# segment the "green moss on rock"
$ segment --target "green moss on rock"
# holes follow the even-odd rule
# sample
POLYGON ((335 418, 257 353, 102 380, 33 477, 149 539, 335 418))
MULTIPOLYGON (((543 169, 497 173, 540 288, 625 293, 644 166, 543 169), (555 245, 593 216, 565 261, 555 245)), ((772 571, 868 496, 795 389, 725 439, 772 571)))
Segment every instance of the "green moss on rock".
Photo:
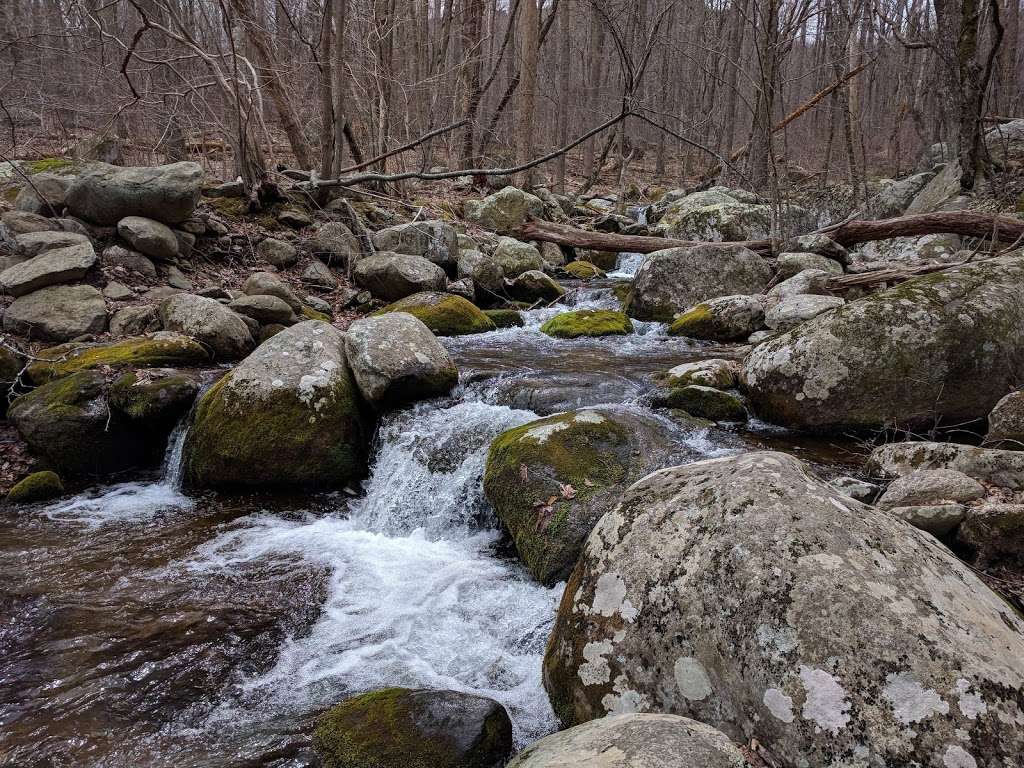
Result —
POLYGON ((521 313, 517 310, 501 309, 493 309, 491 310, 483 310, 483 313, 494 323, 497 328, 524 327, 524 320, 521 313))
POLYGON ((611 310, 580 310, 557 315, 543 324, 540 330, 547 335, 557 338, 599 337, 614 335, 627 335, 633 333, 632 321, 623 313, 611 310))
POLYGON ((402 299, 387 306, 375 314, 383 314, 391 312, 406 312, 421 320, 436 336, 458 336, 492 331, 496 329, 495 323, 482 311, 463 297, 452 294, 432 292, 422 292, 402 299))
POLYGON ((577 260, 565 265, 562 270, 576 279, 585 280, 597 278, 605 278, 606 272, 591 262, 581 260, 577 260))
POLYGON ((713 330, 715 318, 708 305, 703 303, 695 306, 678 317, 670 326, 668 330, 670 335, 679 336, 685 336, 693 338, 703 338, 713 330))
POLYGON ((46 157, 25 163, 25 168, 29 174, 33 174, 45 172, 55 172, 72 168, 74 163, 71 159, 59 157, 46 157))
POLYGON ((211 359, 205 348, 193 338, 178 334, 160 333, 149 336, 130 338, 110 343, 91 345, 70 343, 40 351, 38 359, 28 367, 27 373, 33 383, 40 384, 64 377, 79 371, 102 368, 185 367, 206 364, 211 359))
POLYGON ((732 394, 706 386, 690 385, 669 390, 664 400, 655 404, 659 406, 683 410, 694 416, 715 421, 747 421, 747 412, 741 400, 732 394))
POLYGON ((330 323, 332 319, 328 314, 318 311, 307 305, 303 305, 301 308, 301 314, 304 318, 312 320, 317 320, 330 323))
POLYGON ((52 471, 41 471, 30 474, 14 485, 7 494, 7 501, 16 504, 29 503, 43 501, 59 496, 64 492, 63 484, 58 474, 52 471))
POLYGON ((198 391, 198 383, 193 377, 174 371, 164 371, 151 376, 139 371, 131 371, 120 376, 111 384, 109 393, 110 405, 134 421, 153 423, 174 424, 187 413, 198 391))

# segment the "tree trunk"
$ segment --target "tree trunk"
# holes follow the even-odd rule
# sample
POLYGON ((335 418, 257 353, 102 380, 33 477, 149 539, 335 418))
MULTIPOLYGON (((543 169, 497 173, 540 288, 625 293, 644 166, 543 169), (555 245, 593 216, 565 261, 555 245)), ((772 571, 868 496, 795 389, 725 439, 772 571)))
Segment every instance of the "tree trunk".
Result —
POLYGON ((482 0, 464 0, 461 32, 464 55, 466 59, 461 72, 464 103, 464 117, 467 121, 462 134, 461 147, 461 157, 464 167, 472 168, 477 164, 474 154, 476 117, 482 95, 480 74, 481 62, 482 28, 484 6, 482 0))
MULTIPOLYGON (((528 162, 534 155, 535 142, 534 129, 536 101, 538 55, 539 43, 539 17, 538 0, 522 0, 522 8, 520 16, 520 46, 521 74, 519 90, 518 119, 516 129, 516 156, 519 163, 528 162)), ((522 183, 525 188, 531 186, 534 173, 532 169, 524 173, 522 183)))

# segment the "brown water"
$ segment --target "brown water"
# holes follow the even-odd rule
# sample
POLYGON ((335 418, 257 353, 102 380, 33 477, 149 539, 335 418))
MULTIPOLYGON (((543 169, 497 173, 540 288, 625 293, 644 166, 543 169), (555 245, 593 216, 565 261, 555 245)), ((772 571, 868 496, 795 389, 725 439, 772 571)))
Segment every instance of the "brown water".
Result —
MULTIPOLYGON (((307 737, 316 714, 347 695, 385 685, 444 687, 479 692, 502 701, 513 715, 519 744, 535 739, 556 727, 540 682, 540 661, 560 590, 539 588, 510 560, 479 486, 487 445, 497 433, 543 414, 600 403, 640 409, 652 375, 685 361, 737 355, 737 350, 668 338, 660 326, 638 323, 638 335, 624 339, 558 342, 536 331, 550 311, 530 312, 528 327, 449 341, 465 382, 456 396, 391 416, 381 426, 374 469, 359 499, 335 495, 281 498, 183 495, 170 475, 99 489, 50 505, 7 510, 0 521, 0 764, 31 768, 70 766, 228 767, 313 765, 307 737)), ((756 423, 745 429, 680 425, 664 420, 678 438, 680 462, 760 447, 793 452, 828 474, 855 471, 863 457, 854 442, 800 438, 756 423)), ((607 286, 589 286, 576 297, 582 306, 612 306, 607 286)))

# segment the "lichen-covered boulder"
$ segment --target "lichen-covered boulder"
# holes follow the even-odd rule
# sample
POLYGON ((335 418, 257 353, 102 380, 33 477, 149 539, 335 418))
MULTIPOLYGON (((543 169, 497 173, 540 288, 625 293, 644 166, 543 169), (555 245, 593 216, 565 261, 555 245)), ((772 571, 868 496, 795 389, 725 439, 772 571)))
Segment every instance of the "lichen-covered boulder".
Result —
POLYGON ((246 323, 239 315, 213 299, 185 293, 180 293, 169 297, 162 302, 160 308, 161 319, 164 329, 193 337, 208 348, 216 358, 230 360, 238 359, 245 356, 253 348, 253 338, 246 323))
POLYGON ((888 514, 860 504, 813 477, 797 459, 780 453, 756 452, 661 470, 635 484, 593 530, 566 588, 544 662, 544 681, 557 713, 568 725, 628 710, 682 714, 719 729, 737 741, 757 740, 775 765, 902 765, 1002 767, 1013 763, 1024 748, 1024 620, 942 545, 888 514))
POLYGON ((109 397, 111 407, 133 421, 146 424, 151 428, 159 428, 169 432, 189 410, 199 390, 199 383, 196 376, 166 368, 150 368, 123 373, 110 384, 109 397))
POLYGON ((22 296, 42 288, 80 280, 97 261, 97 256, 91 243, 87 241, 60 248, 46 251, 28 260, 10 267, 0 272, 0 290, 15 297, 22 296))
POLYGON ((329 222, 319 227, 309 241, 308 246, 311 253, 318 259, 328 265, 349 267, 362 257, 362 246, 359 240, 344 223, 337 222, 329 222))
POLYGON ((102 371, 82 371, 41 386, 15 399, 9 407, 8 417, 35 454, 45 457, 62 476, 99 476, 153 463, 159 455, 162 436, 152 430, 134 425, 109 407, 106 394, 107 383, 102 371))
POLYGON ((286 329, 264 343, 201 397, 184 447, 183 476, 196 487, 341 487, 364 476, 371 431, 364 404, 345 358, 343 333, 320 321, 305 321, 286 329))
POLYGON ((45 501, 62 495, 64 491, 63 484, 59 475, 52 471, 46 470, 32 473, 19 481, 8 491, 6 498, 7 503, 18 504, 31 503, 45 501))
POLYGON ((546 321, 540 328, 541 332, 551 337, 571 339, 583 337, 598 337, 633 334, 634 330, 631 320, 625 313, 612 310, 577 310, 558 314, 546 321))
POLYGON ((515 277, 508 285, 508 291, 513 298, 520 301, 531 303, 538 302, 551 303, 556 301, 565 295, 565 289, 541 270, 530 270, 515 277))
POLYGON ((842 297, 807 294, 799 294, 780 299, 772 303, 765 313, 764 324, 770 329, 778 331, 785 331, 798 326, 820 315, 843 306, 846 302, 842 297))
POLYGON ((988 417, 988 429, 985 439, 987 445, 1024 450, 1024 391, 1019 390, 1006 395, 996 403, 988 417))
POLYGON ((1015 451, 984 448, 967 445, 921 441, 910 441, 898 443, 888 443, 873 450, 866 465, 866 471, 876 476, 903 477, 919 470, 940 469, 955 470, 983 483, 1016 490, 1024 490, 1024 453, 1015 451))
POLYGON ((829 258, 843 265, 847 264, 849 255, 847 249, 824 234, 813 233, 804 235, 798 235, 784 242, 781 248, 781 252, 806 252, 818 254, 829 258))
POLYGON ((404 312, 412 315, 424 323, 436 336, 456 336, 487 332, 495 330, 496 326, 480 309, 462 297, 453 294, 434 292, 422 292, 407 297, 391 304, 379 311, 378 315, 394 312, 404 312))
POLYGON ((530 243, 520 241, 510 237, 502 237, 490 258, 499 265, 504 279, 511 280, 529 271, 543 271, 543 259, 538 249, 530 243))
POLYGON ((469 200, 464 203, 464 214, 469 221, 485 229, 504 235, 514 234, 530 216, 541 217, 544 212, 544 204, 541 199, 515 187, 508 186, 480 200, 469 200))
MULTIPOLYGON (((677 239, 709 242, 724 241, 744 241, 768 238, 771 228, 771 205, 737 199, 737 190, 708 190, 691 194, 670 204, 659 221, 658 229, 664 236, 677 239)), ((814 229, 814 217, 809 211, 793 204, 783 212, 784 228, 802 231, 814 229)))
POLYGON ((883 219, 901 216, 915 198, 921 191, 936 175, 934 171, 928 170, 894 181, 885 182, 880 190, 867 201, 866 212, 868 218, 877 219, 883 219))
POLYGON ((1019 384, 1020 371, 1024 369, 1024 256, 1018 254, 975 263, 911 280, 899 286, 847 304, 804 323, 793 330, 755 347, 744 363, 744 386, 757 412, 765 419, 782 425, 822 430, 873 429, 891 423, 907 428, 939 422, 954 423, 983 418, 1004 394, 1019 384))
POLYGON ((444 291, 447 284, 447 278, 442 268, 420 256, 380 252, 375 255, 360 260, 354 271, 354 279, 359 286, 368 290, 375 296, 386 301, 395 301, 417 293, 428 291, 444 291))
POLYGON ((832 275, 822 270, 806 269, 778 283, 768 290, 766 305, 771 306, 777 302, 793 296, 804 295, 831 295, 827 287, 832 275))
POLYGON ((84 370, 101 368, 115 370, 130 368, 159 367, 184 367, 199 366, 209 362, 210 356, 206 349, 194 338, 173 332, 158 332, 151 335, 124 339, 119 341, 91 344, 70 343, 39 351, 26 371, 32 383, 41 384, 84 370))
POLYGON ((418 256, 422 257, 442 267, 454 266, 458 253, 458 235, 454 227, 441 220, 430 220, 398 225, 377 231, 372 237, 373 245, 377 250, 418 256))
POLYGON ((201 166, 193 162, 181 162, 168 165, 152 167, 121 167, 99 163, 92 164, 75 179, 66 194, 65 203, 71 214, 101 225, 114 225, 127 216, 141 216, 169 224, 182 222, 190 218, 200 199, 203 174, 201 166))
POLYGON ((91 285, 60 285, 39 289, 16 299, 3 313, 3 326, 6 331, 45 341, 64 342, 86 335, 103 333, 107 323, 106 305, 101 292, 91 285))
POLYGON ((715 358, 707 359, 678 365, 669 370, 664 377, 667 384, 672 387, 681 387, 689 385, 696 385, 721 389, 729 389, 736 386, 740 370, 739 363, 735 360, 715 358))
POLYGON ((665 714, 621 714, 601 718, 546 737, 526 748, 510 762, 508 768, 583 768, 587 766, 606 768, 745 768, 749 765, 737 747, 720 731, 690 719, 665 714))
POLYGON ((319 718, 313 737, 313 745, 323 768, 501 768, 512 750, 512 723, 504 707, 491 699, 454 691, 390 688, 362 694, 335 706, 319 718))
POLYGON ((360 391, 367 401, 378 407, 388 407, 447 394, 458 382, 458 370, 450 355, 426 326, 414 316, 403 312, 393 312, 380 316, 358 320, 349 327, 345 336, 345 347, 348 361, 360 391))
POLYGON ((714 298, 690 308, 676 318, 668 328, 669 335, 724 342, 744 340, 752 333, 764 327, 764 296, 735 295, 714 298))
POLYGON ((519 555, 534 578, 549 586, 565 578, 574 566, 583 542, 600 517, 614 506, 623 490, 645 474, 667 463, 675 446, 663 425, 650 416, 628 410, 603 408, 572 411, 541 419, 504 432, 492 442, 484 476, 484 490, 499 519, 511 535, 519 555))
POLYGON ((586 280, 598 278, 605 278, 606 272, 590 262, 578 260, 569 263, 561 268, 565 273, 574 278, 582 280, 586 280))
POLYGON ((167 261, 175 259, 179 253, 179 241, 174 232, 167 225, 155 220, 139 216, 129 216, 120 220, 117 225, 118 234, 135 250, 145 255, 157 260, 167 261))
POLYGON ((627 311, 636 319, 669 322, 678 314, 706 300, 722 296, 763 294, 772 276, 771 270, 765 260, 751 250, 738 245, 702 245, 693 247, 675 248, 656 252, 646 257, 634 277, 631 300, 627 311))

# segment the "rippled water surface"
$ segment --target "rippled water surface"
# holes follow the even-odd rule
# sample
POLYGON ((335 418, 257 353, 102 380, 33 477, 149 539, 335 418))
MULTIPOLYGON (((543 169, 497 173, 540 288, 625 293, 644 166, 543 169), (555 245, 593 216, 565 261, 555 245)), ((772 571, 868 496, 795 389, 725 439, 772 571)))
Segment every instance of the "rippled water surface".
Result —
MULTIPOLYGON (((543 322, 562 308, 528 312, 526 327, 446 341, 462 371, 462 384, 454 396, 386 417, 379 429, 372 473, 359 493, 284 497, 234 497, 184 493, 176 484, 178 433, 162 475, 94 489, 49 505, 22 508, 0 519, 0 764, 22 766, 205 766, 221 768, 312 765, 308 737, 314 716, 348 695, 387 685, 446 688, 483 693, 508 707, 520 745, 557 727, 540 680, 542 654, 561 590, 534 584, 511 557, 482 495, 481 477, 488 446, 494 435, 541 415, 598 403, 640 409, 652 375, 685 361, 737 355, 737 351, 667 337, 662 325, 638 323, 633 337, 558 342, 538 332, 543 322)), ((762 447, 792 451, 829 474, 855 468, 861 459, 854 443, 802 439, 757 423, 742 431, 674 422, 659 414, 676 437, 683 461, 762 447)), ((617 307, 610 282, 575 287, 568 300, 578 307, 617 307)), ((627 276, 638 264, 626 257, 617 272, 627 276)))

